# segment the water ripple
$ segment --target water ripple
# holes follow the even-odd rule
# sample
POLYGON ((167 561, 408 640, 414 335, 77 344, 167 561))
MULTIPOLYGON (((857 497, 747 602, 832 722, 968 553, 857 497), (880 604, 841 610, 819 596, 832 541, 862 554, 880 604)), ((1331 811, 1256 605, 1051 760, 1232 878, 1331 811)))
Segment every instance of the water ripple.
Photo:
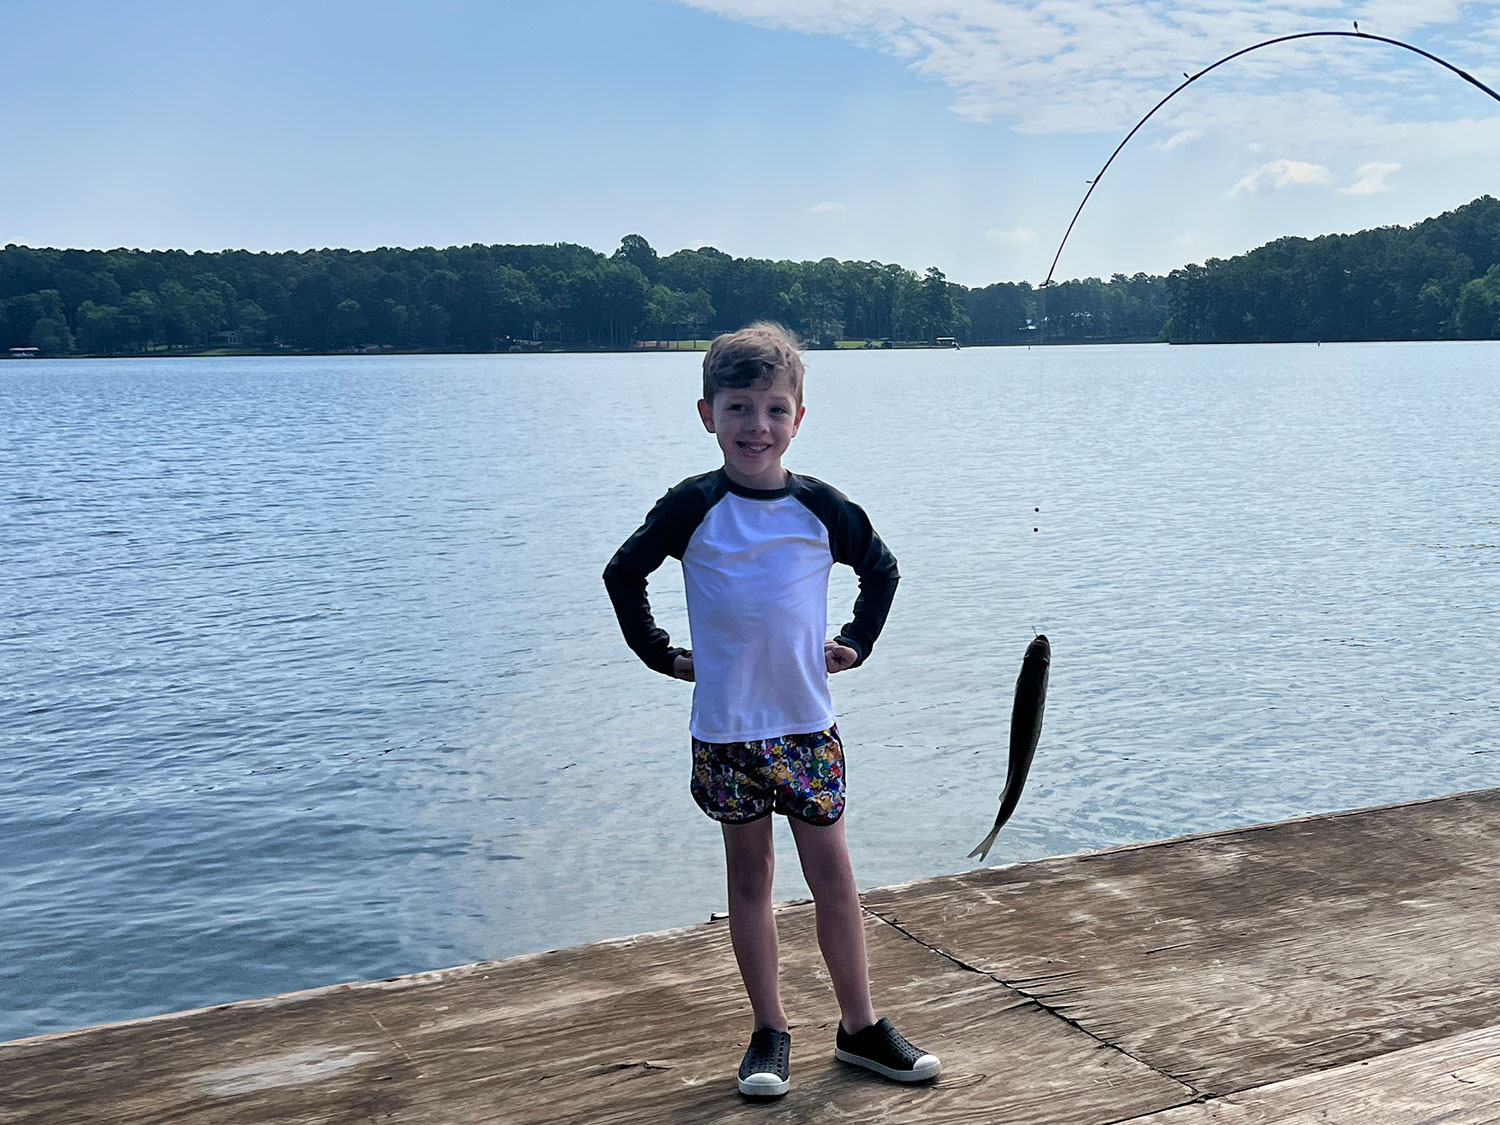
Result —
MULTIPOLYGON (((604 561, 668 484, 715 463, 696 414, 692 355, 35 362, 0 371, 0 841, 0 1038, 492 957, 698 920, 723 906, 720 840, 686 795, 686 686, 645 671, 622 645, 598 577, 604 561)), ((808 415, 787 463, 836 483, 865 505, 902 562, 903 586, 875 659, 834 683, 849 751, 851 845, 862 886, 958 871, 995 813, 1013 678, 1033 628, 1049 633, 1056 653, 1046 730, 1026 798, 990 857, 1000 862, 1497 784, 1497 549, 1500 491, 1492 470, 1500 416, 1495 344, 1191 349, 1158 347, 809 355, 808 415)), ((651 580, 660 622, 684 636, 681 576, 668 566, 651 580)), ((806 895, 794 863, 782 863, 778 895, 806 895)), ((831 598, 842 622, 855 585, 838 571, 831 598)))

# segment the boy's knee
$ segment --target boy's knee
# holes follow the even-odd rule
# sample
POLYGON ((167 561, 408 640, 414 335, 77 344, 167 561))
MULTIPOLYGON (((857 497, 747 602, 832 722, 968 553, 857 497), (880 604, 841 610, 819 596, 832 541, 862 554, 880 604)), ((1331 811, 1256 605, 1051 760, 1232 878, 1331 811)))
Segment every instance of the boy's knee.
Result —
POLYGON ((804 877, 815 900, 842 899, 857 898, 857 890, 852 871, 848 863, 828 862, 804 865, 804 877))
POLYGON ((743 855, 731 858, 726 866, 730 894, 735 897, 750 898, 770 898, 774 877, 774 856, 743 855))
POLYGON ((853 870, 846 850, 841 847, 825 848, 805 847, 798 850, 804 877, 815 899, 841 897, 847 897, 857 894, 853 870))
POLYGON ((775 854, 768 831, 763 833, 752 830, 734 838, 726 849, 726 872, 731 895, 750 898, 759 897, 769 898, 772 892, 775 864, 775 854))

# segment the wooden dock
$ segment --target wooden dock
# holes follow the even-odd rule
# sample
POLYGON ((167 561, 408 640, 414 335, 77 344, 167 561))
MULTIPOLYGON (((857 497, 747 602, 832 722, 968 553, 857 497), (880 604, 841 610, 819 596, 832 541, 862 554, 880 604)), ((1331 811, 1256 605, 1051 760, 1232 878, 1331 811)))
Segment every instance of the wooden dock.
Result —
POLYGON ((376 1122, 453 1125, 583 1122, 948 1122, 1169 1125, 1342 1122, 1357 1125, 1500 1123, 1500 788, 991 869, 871 891, 864 896, 876 1002, 911 1038, 944 1058, 943 1076, 929 1087, 898 1087, 832 1060, 836 1007, 816 950, 810 905, 781 909, 785 1004, 793 1022, 793 1092, 765 1106, 737 1095, 733 1078, 750 1020, 722 922, 367 984, 347 985, 0 1045, 0 1122, 244 1125, 376 1122))

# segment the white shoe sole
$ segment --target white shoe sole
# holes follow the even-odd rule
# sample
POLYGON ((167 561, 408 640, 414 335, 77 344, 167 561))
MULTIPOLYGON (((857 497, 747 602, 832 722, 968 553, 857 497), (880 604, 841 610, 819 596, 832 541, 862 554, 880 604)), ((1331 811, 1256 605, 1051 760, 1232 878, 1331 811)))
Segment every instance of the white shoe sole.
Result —
POLYGON ((789 1091, 790 1085, 789 1079, 784 1080, 773 1074, 767 1073, 757 1073, 745 1078, 738 1078, 738 1088, 741 1093, 753 1097, 771 1097, 784 1095, 789 1091))
POLYGON ((892 1081, 913 1083, 928 1080, 941 1072, 941 1062, 937 1057, 929 1054, 922 1055, 910 1070, 894 1070, 872 1060, 836 1048, 835 1055, 841 1061, 870 1070, 892 1081))

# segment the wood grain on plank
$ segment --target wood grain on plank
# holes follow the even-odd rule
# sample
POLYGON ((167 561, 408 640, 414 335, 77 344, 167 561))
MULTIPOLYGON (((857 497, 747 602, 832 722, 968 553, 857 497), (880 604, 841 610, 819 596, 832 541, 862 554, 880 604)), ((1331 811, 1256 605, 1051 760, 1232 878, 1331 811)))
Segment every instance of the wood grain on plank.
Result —
POLYGON ((1500 1125, 1500 1027, 1493 1027, 1409 1048, 1365 1061, 1235 1094, 1208 1102, 1138 1117, 1123 1125, 1424 1125, 1500 1125))
POLYGON ((784 998, 793 1024, 793 1091, 774 1106, 748 1104, 736 1093, 734 1075, 752 1023, 723 923, 381 983, 350 986, 277 1003, 233 1007, 0 1046, 0 1121, 262 1125, 297 1122, 479 1123, 803 1121, 854 1118, 870 1121, 1102 1123, 1180 1103, 1192 1092, 1070 1026, 982 974, 970 972, 871 918, 866 925, 878 1002, 912 1040, 943 1055, 946 1070, 936 1085, 901 1088, 831 1058, 838 1010, 817 949, 810 906, 781 911, 784 998))
POLYGON ((1242 1090, 1500 1022, 1500 789, 971 873, 871 892, 866 906, 933 947, 1004 981, 1101 1038, 1207 1095, 1242 1090))

